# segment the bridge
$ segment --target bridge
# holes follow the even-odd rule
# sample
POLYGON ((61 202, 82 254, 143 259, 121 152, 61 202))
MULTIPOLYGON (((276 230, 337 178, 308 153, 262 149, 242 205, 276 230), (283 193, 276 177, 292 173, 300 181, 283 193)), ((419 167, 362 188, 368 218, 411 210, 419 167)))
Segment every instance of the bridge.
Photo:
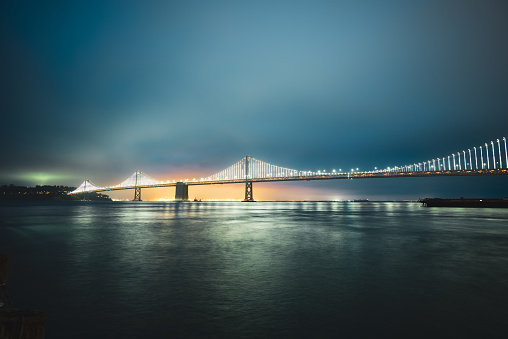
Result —
POLYGON ((178 181, 159 181, 138 170, 119 185, 100 187, 87 179, 75 190, 68 194, 83 194, 87 193, 130 189, 134 190, 134 201, 141 201, 141 189, 145 188, 166 187, 176 187, 175 200, 182 201, 188 200, 188 190, 191 185, 236 184, 240 183, 245 184, 245 201, 254 201, 253 192, 253 182, 297 181, 378 178, 414 177, 455 176, 508 175, 508 153, 506 137, 492 141, 479 146, 448 155, 421 162, 365 171, 341 171, 324 172, 302 171, 278 166, 247 156, 234 164, 223 170, 210 176, 192 180, 178 181))

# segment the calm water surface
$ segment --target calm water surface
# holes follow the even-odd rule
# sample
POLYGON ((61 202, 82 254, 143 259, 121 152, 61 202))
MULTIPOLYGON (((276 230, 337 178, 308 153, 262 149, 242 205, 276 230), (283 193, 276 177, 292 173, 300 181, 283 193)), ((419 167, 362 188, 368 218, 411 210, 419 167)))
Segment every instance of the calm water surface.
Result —
POLYGON ((0 203, 0 252, 11 256, 9 288, 16 307, 44 310, 47 315, 46 338, 98 338, 237 337, 342 337, 346 338, 381 337, 505 337, 508 330, 508 209, 424 208, 415 203, 345 203, 335 202, 233 203, 67 202, 63 203, 0 203))

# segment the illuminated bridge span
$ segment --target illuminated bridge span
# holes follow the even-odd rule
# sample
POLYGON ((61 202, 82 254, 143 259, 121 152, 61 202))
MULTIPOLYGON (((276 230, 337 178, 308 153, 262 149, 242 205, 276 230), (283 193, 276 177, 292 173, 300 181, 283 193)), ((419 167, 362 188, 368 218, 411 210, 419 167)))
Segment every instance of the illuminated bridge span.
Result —
POLYGON ((141 201, 141 188, 167 187, 176 186, 175 200, 188 200, 188 185, 200 185, 245 183, 245 201, 253 201, 253 182, 344 179, 367 178, 445 176, 501 175, 508 175, 508 153, 506 137, 502 137, 502 141, 498 139, 470 149, 426 161, 381 169, 376 168, 371 171, 346 171, 318 172, 296 170, 278 166, 247 156, 231 166, 211 176, 189 181, 163 181, 157 180, 138 170, 124 181, 118 185, 102 187, 94 184, 87 179, 75 190, 68 194, 75 194, 130 189, 134 189, 134 200, 141 201))

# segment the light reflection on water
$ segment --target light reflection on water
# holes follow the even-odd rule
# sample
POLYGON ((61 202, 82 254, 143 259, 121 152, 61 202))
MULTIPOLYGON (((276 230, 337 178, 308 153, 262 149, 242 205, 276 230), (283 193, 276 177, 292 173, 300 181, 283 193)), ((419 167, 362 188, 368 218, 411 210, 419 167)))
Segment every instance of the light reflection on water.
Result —
POLYGON ((0 206, 0 251, 11 256, 9 285, 15 304, 20 308, 38 308, 48 314, 47 338, 130 337, 234 337, 385 336, 492 336, 503 333, 508 312, 508 211, 495 209, 423 208, 413 203, 351 203, 329 202, 253 203, 140 203, 5 203, 0 206))

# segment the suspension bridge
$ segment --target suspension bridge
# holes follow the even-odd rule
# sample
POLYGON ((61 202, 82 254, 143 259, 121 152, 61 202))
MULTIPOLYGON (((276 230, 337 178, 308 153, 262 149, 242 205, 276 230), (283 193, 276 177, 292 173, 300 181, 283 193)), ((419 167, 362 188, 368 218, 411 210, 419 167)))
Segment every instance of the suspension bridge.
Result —
POLYGON ((380 178, 409 177, 456 176, 500 175, 508 175, 508 153, 506 137, 502 137, 502 141, 499 139, 455 153, 425 161, 369 171, 340 171, 324 172, 302 171, 278 166, 247 156, 234 164, 223 170, 210 176, 192 180, 178 181, 161 181, 153 178, 139 170, 135 172, 128 178, 118 185, 102 187, 94 184, 87 179, 75 190, 68 194, 81 194, 97 192, 134 189, 134 201, 141 201, 141 189, 145 188, 166 187, 176 187, 175 200, 182 201, 188 200, 188 188, 192 185, 235 184, 241 183, 245 185, 245 201, 254 201, 253 192, 253 183, 258 182, 328 180, 343 179, 380 178))

